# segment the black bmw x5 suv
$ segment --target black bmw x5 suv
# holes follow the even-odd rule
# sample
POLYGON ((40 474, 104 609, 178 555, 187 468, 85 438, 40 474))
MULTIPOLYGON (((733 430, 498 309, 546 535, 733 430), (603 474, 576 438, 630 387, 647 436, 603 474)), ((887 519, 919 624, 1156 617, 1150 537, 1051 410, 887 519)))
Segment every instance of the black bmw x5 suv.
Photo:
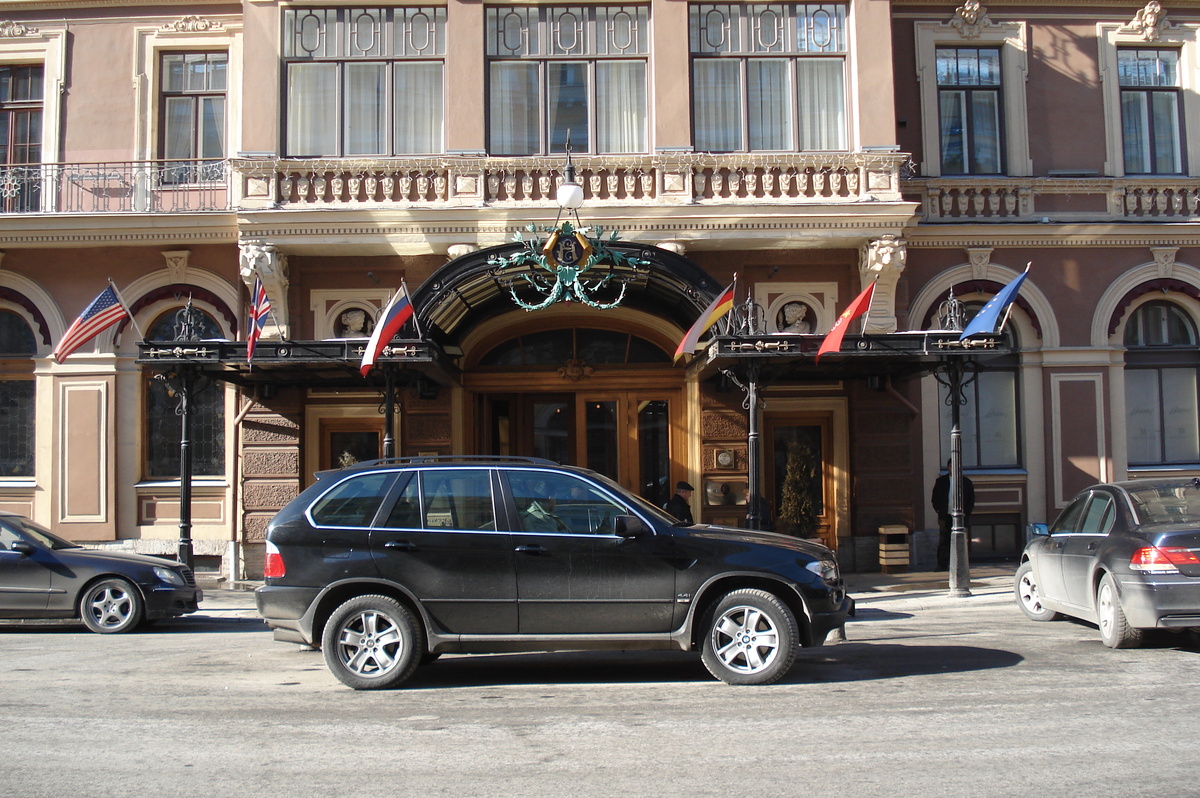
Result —
POLYGON ((819 544, 778 534, 702 525, 680 526, 675 519, 596 472, 542 460, 503 458, 410 458, 370 462, 325 474, 278 513, 267 529, 265 584, 256 591, 257 608, 278 639, 320 647, 330 670, 345 684, 356 689, 394 688, 440 654, 600 649, 697 649, 710 673, 729 684, 766 684, 787 674, 800 646, 817 646, 853 612, 833 551, 819 544))

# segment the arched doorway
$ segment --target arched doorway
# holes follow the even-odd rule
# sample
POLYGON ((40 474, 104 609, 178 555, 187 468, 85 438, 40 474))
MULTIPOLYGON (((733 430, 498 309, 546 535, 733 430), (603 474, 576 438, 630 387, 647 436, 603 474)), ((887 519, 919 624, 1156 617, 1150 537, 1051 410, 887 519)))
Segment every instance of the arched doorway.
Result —
POLYGON ((538 457, 587 467, 610 477, 660 507, 670 496, 675 480, 686 478, 685 461, 690 441, 684 423, 683 371, 673 367, 668 349, 674 329, 635 311, 566 308, 545 310, 534 316, 518 312, 486 323, 467 337, 464 378, 475 435, 472 446, 479 454, 538 457))

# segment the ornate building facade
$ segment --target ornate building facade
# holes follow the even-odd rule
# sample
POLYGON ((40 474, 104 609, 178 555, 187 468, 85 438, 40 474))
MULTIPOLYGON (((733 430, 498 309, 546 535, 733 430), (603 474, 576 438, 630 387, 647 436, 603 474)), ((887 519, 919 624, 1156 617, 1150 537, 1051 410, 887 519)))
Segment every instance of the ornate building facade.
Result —
POLYGON ((0 177, 0 507, 26 513, 69 539, 173 555, 180 531, 180 382, 147 352, 177 340, 243 343, 256 278, 273 303, 256 364, 226 356, 189 387, 192 427, 191 528, 198 569, 234 579, 257 577, 269 517, 324 469, 381 455, 390 430, 397 455, 470 454, 540 456, 594 467, 661 505, 678 479, 696 484, 694 516, 707 522, 745 523, 752 419, 737 378, 701 347, 675 364, 670 354, 710 300, 732 282, 764 341, 796 342, 793 356, 762 385, 757 449, 768 522, 827 540, 849 569, 875 569, 882 525, 912 530, 915 564, 932 564, 930 489, 947 456, 947 410, 934 365, 867 372, 812 364, 815 345, 864 286, 877 285, 863 335, 934 329, 950 296, 975 308, 1032 264, 1008 323, 1015 351, 982 361, 964 405, 964 464, 976 487, 971 555, 1009 557, 1021 549, 1026 521, 1047 520, 1084 484, 1169 470, 1200 473, 1197 402, 1200 234, 1200 113, 1200 2, 1024 4, 855 0, 839 3, 442 3, 373 5, 265 0, 171 4, 16 0, 0 22, 0 112, 5 132, 0 177), (568 149, 584 195, 580 223, 641 264, 595 294, 609 309, 579 301, 526 311, 536 297, 497 270, 523 230, 556 225, 568 149), (417 314, 388 369, 358 375, 356 359, 381 307, 405 283, 417 314), (67 326, 111 278, 133 314, 59 364, 50 355, 67 326), (787 516, 803 489, 813 524, 787 516))

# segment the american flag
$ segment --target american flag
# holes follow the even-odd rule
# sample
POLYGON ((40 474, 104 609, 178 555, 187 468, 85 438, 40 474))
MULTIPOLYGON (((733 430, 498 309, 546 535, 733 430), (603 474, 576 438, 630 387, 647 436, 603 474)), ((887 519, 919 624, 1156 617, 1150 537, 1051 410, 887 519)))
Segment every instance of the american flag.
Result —
POLYGON ((247 362, 252 360, 258 340, 266 323, 267 315, 271 308, 270 302, 260 277, 256 277, 252 293, 249 320, 250 324, 247 339, 247 362))
POLYGON ((101 332, 129 315, 114 286, 110 284, 101 294, 87 306, 81 315, 74 321, 56 347, 52 356, 60 364, 74 351, 101 332))

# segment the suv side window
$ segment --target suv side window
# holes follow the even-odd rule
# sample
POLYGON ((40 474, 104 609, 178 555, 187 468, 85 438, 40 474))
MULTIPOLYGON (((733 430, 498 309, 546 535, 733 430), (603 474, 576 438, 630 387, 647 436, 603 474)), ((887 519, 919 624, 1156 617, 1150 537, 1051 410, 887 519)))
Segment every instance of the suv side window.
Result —
POLYGON ((579 534, 613 534, 613 517, 627 513, 628 509, 614 501, 591 484, 573 475, 530 471, 509 471, 509 482, 518 513, 519 532, 553 532, 579 534))
POLYGON ((313 505, 310 512, 314 524, 321 526, 346 527, 369 527, 373 519, 396 476, 396 472, 380 472, 359 475, 348 478, 330 490, 313 505))
MULTIPOLYGON (((496 529, 490 471, 482 469, 432 469, 419 472, 421 491, 424 529, 434 529, 492 530, 496 529)), ((405 499, 416 480, 412 480, 398 502, 397 507, 405 499)))

